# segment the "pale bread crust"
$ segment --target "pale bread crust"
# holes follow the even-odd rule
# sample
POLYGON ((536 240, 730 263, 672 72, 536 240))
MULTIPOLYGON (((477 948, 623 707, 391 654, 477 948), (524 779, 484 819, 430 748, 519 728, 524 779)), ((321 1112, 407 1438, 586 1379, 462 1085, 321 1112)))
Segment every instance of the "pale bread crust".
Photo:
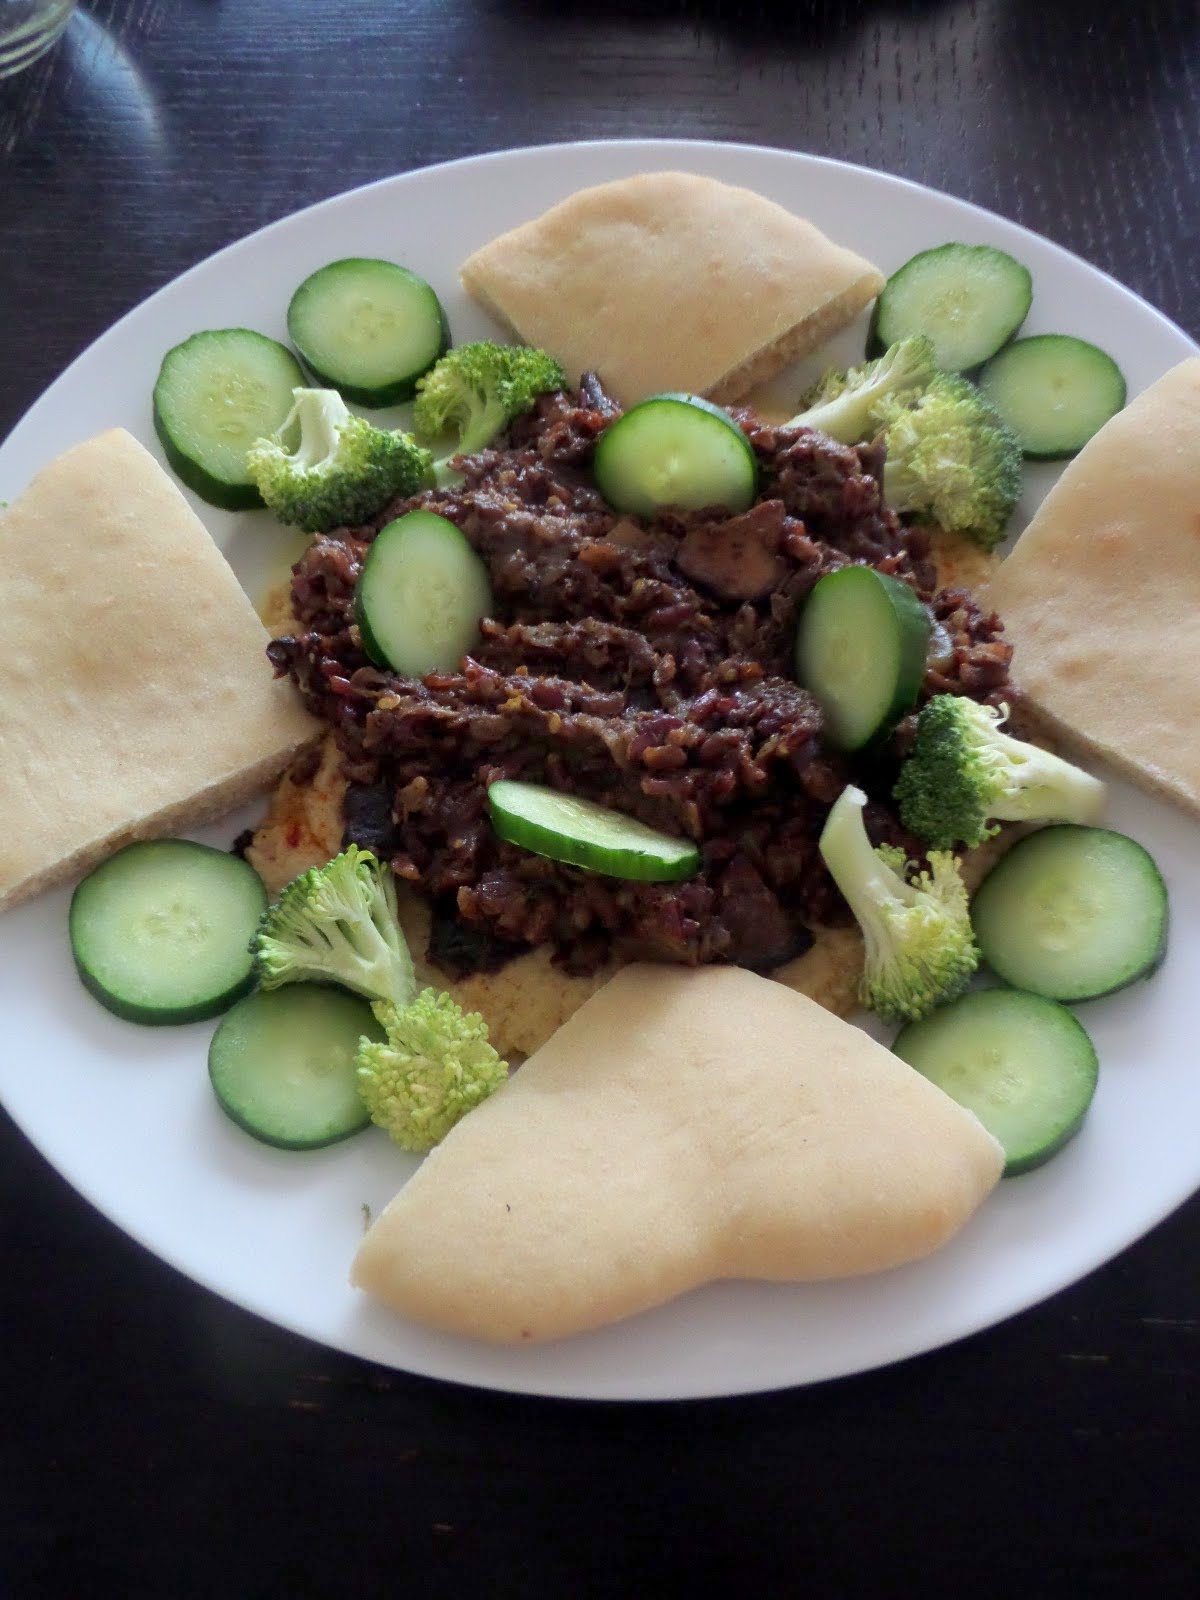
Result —
POLYGON ((911 1262, 940 1248, 965 1224, 1001 1176, 1004 1152, 973 1116, 868 1036, 803 997, 738 968, 625 967, 501 1088, 452 1130, 370 1227, 352 1265, 351 1281, 398 1314, 460 1335, 513 1344, 567 1337, 657 1306, 702 1283, 731 1278, 797 1281, 864 1274, 911 1262))
POLYGON ((498 237, 474 253, 459 270, 466 290, 524 342, 546 349, 561 361, 572 384, 587 367, 598 371, 608 389, 626 405, 662 390, 685 390, 729 403, 821 343, 852 319, 881 291, 886 278, 867 260, 833 243, 815 226, 752 191, 679 171, 646 173, 579 191, 530 222, 498 237))
POLYGON ((1106 424, 1064 471, 981 599, 1000 613, 1016 650, 1015 675, 1023 698, 1065 746, 1098 756, 1150 791, 1200 813, 1200 577, 1200 357, 1177 365, 1106 424))
POLYGON ((150 454, 125 431, 117 428, 75 447, 46 467, 0 520, 0 557, 5 573, 6 666, 0 732, 0 907, 7 907, 87 870, 127 841, 167 834, 213 819, 270 785, 297 751, 320 734, 289 684, 274 679, 263 654, 268 637, 222 554, 183 497, 150 454))

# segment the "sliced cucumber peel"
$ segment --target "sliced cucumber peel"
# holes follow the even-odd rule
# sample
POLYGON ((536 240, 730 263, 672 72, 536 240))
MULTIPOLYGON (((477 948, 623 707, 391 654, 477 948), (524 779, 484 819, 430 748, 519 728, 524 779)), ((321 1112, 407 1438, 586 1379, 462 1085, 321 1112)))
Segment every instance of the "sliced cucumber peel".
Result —
POLYGON ((292 353, 276 341, 245 327, 197 332, 165 354, 153 393, 153 422, 169 463, 180 480, 209 503, 230 510, 261 508, 263 500, 245 465, 250 446, 281 429, 293 405, 293 389, 304 384, 303 372, 292 353))
POLYGON ((889 278, 875 305, 867 355, 878 355, 896 342, 913 335, 924 335, 933 343, 936 367, 945 372, 967 372, 977 368, 1013 337, 1029 312, 1033 293, 1031 272, 1007 252, 991 246, 952 242, 917 253, 889 278))
POLYGON ((376 662, 406 676, 423 677, 429 672, 454 670, 479 640, 479 620, 492 611, 493 598, 487 567, 459 529, 447 519, 427 510, 414 510, 384 526, 370 547, 355 591, 355 613, 366 652, 376 662))
POLYGON ((825 733, 830 743, 847 752, 860 749, 883 738, 914 704, 925 674, 931 629, 929 612, 908 585, 869 566, 847 566, 820 578, 807 599, 796 630, 795 660, 797 680, 820 702, 825 718, 825 733))
POLYGON ((439 359, 449 345, 449 331, 444 311, 431 285, 408 269, 391 261, 369 258, 347 258, 330 263, 309 275, 294 292, 287 313, 289 335, 311 372, 323 386, 338 389, 346 400, 368 407, 387 407, 414 397, 417 380, 439 359))
POLYGON ((735 514, 751 507, 757 492, 758 462, 749 439, 726 411, 695 395, 668 393, 648 398, 634 406, 604 431, 596 447, 593 466, 596 483, 613 509, 647 517, 668 506, 694 510, 720 506, 735 514))
POLYGON ((535 854, 609 876, 634 881, 678 881, 692 876, 700 866, 700 851, 693 842, 661 833, 626 814, 539 784, 515 780, 499 780, 489 786, 488 801, 492 824, 498 836, 535 854))
POLYGON ((1005 983, 1064 1002, 1080 1002, 1119 990, 1153 972, 1165 953, 1168 925, 1168 896, 1162 876, 1150 853, 1130 837, 1107 829, 1061 823, 1038 831, 1019 841, 994 867, 972 901, 972 920, 983 959, 1005 983))
POLYGON ((1112 357, 1091 343, 1068 335, 1050 334, 1019 339, 1005 347, 983 368, 978 385, 1020 441, 1024 454, 1031 459, 1062 460, 1075 454, 1125 405, 1127 390, 1124 376, 1112 357))
POLYGON ((1098 1080, 1098 1060, 1092 1041, 1078 1020, 1063 1006, 1041 996, 1008 988, 970 992, 901 1031, 892 1047, 896 1054, 975 1116, 1004 1148, 1006 1178, 1033 1169, 1048 1160, 1078 1131, 1091 1104, 1098 1080))
POLYGON ((216 1016, 252 986, 252 964, 249 943, 268 902, 263 883, 246 861, 220 850, 188 840, 166 839, 131 843, 85 877, 75 889, 69 912, 69 936, 76 966, 83 984, 109 1010, 125 1019, 147 1024, 174 1024, 216 1016))
POLYGON ((291 1150, 312 1149, 331 1144, 367 1128, 371 1120, 358 1088, 355 1060, 361 1038, 382 1040, 385 1034, 366 1000, 335 988, 311 983, 297 983, 273 990, 255 990, 225 1015, 212 1038, 208 1057, 209 1078, 222 1110, 240 1127, 264 1143, 291 1150))

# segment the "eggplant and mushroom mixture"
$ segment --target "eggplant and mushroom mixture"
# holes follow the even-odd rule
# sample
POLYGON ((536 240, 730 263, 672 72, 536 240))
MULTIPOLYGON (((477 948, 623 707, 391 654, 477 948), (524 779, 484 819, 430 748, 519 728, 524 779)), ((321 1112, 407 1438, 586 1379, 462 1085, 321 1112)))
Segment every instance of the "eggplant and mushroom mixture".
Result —
POLYGON ((548 943, 568 971, 587 974, 609 958, 735 963, 768 972, 808 949, 814 928, 850 919, 816 849, 828 810, 848 781, 867 790, 869 834, 920 859, 923 847, 902 828, 889 800, 898 761, 912 735, 912 716, 870 754, 847 756, 826 747, 819 704, 791 675, 797 612, 819 577, 847 563, 866 563, 908 582, 930 609, 934 628, 922 698, 948 691, 999 704, 1012 655, 998 623, 961 590, 939 589, 926 533, 903 525, 881 500, 882 449, 842 446, 810 428, 769 425, 745 407, 733 413, 759 458, 760 497, 748 511, 665 512, 644 520, 614 513, 593 484, 589 469, 597 438, 622 413, 591 374, 577 391, 548 394, 493 447, 459 461, 462 485, 395 502, 370 523, 317 537, 293 571, 292 599, 298 630, 269 646, 276 672, 292 676, 310 709, 334 728, 347 781, 346 840, 374 850, 431 901, 431 961, 456 974, 498 966, 531 946, 548 943), (354 619, 354 589, 372 538, 389 520, 423 506, 456 524, 489 568, 497 614, 483 620, 478 648, 453 671, 408 678, 370 663, 354 619), (498 839, 488 819, 487 787, 502 777, 540 782, 636 817, 661 832, 694 840, 701 852, 701 869, 685 882, 628 882, 553 861, 498 839))

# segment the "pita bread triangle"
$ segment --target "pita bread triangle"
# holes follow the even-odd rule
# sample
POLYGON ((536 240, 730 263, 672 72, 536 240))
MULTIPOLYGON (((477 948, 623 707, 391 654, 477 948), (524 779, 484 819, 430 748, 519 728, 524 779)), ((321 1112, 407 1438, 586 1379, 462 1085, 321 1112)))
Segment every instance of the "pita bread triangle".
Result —
POLYGON ((497 1092, 455 1127, 367 1231, 353 1265, 351 1281, 402 1315, 449 1331, 502 1343, 548 1340, 577 1333, 658 1305, 704 1282, 725 1278, 792 1280, 847 1276, 891 1267, 932 1252, 961 1228, 1001 1176, 1004 1153, 973 1116, 868 1036, 805 997, 742 969, 627 966, 593 997, 497 1092))
POLYGON ((663 390, 682 390, 729 403, 820 344, 853 319, 881 290, 886 279, 870 262, 830 241, 817 227, 752 191, 685 172, 641 174, 579 191, 536 218, 487 243, 463 264, 460 275, 468 292, 524 342, 548 350, 561 362, 572 385, 587 368, 597 371, 607 388, 625 405, 663 390))
POLYGON ((1023 697, 1044 720, 1051 735, 1106 759, 1132 780, 1200 813, 1200 553, 1200 357, 1175 366, 1106 424, 1066 468, 984 593, 981 602, 999 612, 1014 648, 1014 677, 1023 697))
POLYGON ((87 870, 126 842, 180 831, 225 814, 270 785, 297 752, 321 733, 290 685, 274 679, 264 653, 269 638, 219 548, 164 470, 130 434, 116 428, 72 448, 45 467, 0 520, 0 558, 4 563, 8 674, 0 731, 0 908, 87 870))

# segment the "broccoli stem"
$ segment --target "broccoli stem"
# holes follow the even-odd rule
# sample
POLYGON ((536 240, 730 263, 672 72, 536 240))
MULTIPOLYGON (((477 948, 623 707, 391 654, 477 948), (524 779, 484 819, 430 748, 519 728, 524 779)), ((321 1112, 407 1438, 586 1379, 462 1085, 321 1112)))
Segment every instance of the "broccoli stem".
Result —
POLYGON ((848 784, 831 809, 819 841, 820 853, 837 886, 864 930, 877 918, 879 909, 889 901, 911 906, 918 902, 920 892, 888 866, 871 844, 864 823, 865 792, 848 784))
POLYGON ((310 388, 293 390, 294 404, 279 432, 280 441, 290 441, 298 430, 298 442, 292 457, 294 468, 299 471, 309 471, 332 457, 338 448, 340 431, 351 414, 337 391, 310 388))
POLYGON ((433 486, 438 489, 450 489, 458 487, 465 481, 462 473, 454 469, 450 464, 452 460, 462 452, 457 447, 449 456, 435 461, 433 468, 433 486))
POLYGON ((1103 781, 1051 752, 1011 736, 996 727, 987 735, 992 752, 1003 761, 1004 782, 988 809, 988 815, 1000 821, 1057 820, 1094 824, 1100 820, 1105 808, 1107 789, 1103 781))
POLYGON ((932 348, 924 337, 913 337, 894 344, 874 362, 848 371, 841 391, 792 418, 789 426, 801 425, 817 429, 841 443, 849 445, 865 440, 882 430, 875 413, 882 400, 909 392, 914 401, 933 376, 932 348))

